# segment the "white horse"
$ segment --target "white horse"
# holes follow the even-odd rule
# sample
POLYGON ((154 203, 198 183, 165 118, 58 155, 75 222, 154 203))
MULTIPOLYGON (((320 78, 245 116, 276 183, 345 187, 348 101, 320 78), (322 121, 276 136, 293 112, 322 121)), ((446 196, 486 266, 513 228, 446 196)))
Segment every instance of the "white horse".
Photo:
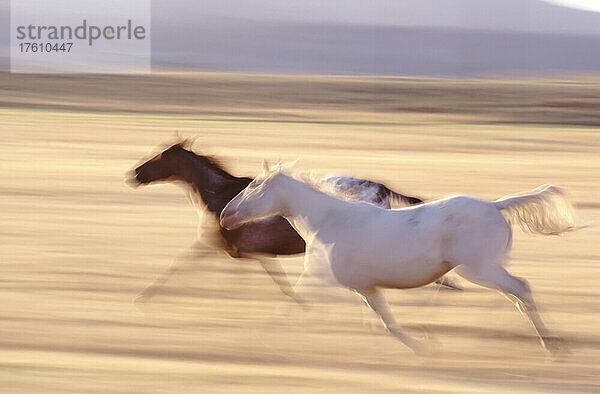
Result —
POLYGON ((415 288, 432 282, 456 267, 458 274, 479 285, 498 290, 507 296, 531 322, 543 346, 550 351, 558 350, 561 340, 550 335, 539 316, 528 282, 510 274, 502 265, 509 257, 512 244, 511 220, 519 221, 524 229, 541 234, 557 234, 576 229, 573 209, 562 189, 556 186, 544 186, 527 193, 502 198, 493 202, 484 201, 464 196, 451 197, 412 207, 388 210, 370 204, 343 200, 315 189, 310 181, 301 180, 278 168, 270 172, 268 168, 227 204, 220 217, 221 223, 225 228, 234 228, 246 222, 272 215, 280 215, 286 218, 307 243, 305 268, 315 264, 311 259, 321 255, 317 249, 328 249, 328 263, 335 279, 338 283, 362 295, 367 303, 379 316, 390 333, 415 352, 427 350, 426 342, 411 336, 398 326, 380 288, 415 288))

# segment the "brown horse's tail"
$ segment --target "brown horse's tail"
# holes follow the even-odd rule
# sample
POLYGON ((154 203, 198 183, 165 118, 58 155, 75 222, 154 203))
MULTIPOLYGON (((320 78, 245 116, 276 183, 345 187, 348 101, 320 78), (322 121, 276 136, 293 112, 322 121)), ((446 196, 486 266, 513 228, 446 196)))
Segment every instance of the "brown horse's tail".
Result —
POLYGON ((420 204, 424 202, 417 197, 407 196, 393 191, 388 189, 389 191, 390 202, 391 208, 398 208, 410 206, 420 204))

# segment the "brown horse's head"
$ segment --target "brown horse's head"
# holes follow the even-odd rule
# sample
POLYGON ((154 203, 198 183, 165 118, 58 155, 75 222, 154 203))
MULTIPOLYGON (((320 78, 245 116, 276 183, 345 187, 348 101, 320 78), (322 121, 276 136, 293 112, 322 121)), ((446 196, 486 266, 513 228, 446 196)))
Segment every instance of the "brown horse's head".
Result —
POLYGON ((152 158, 135 168, 131 183, 139 185, 160 181, 179 180, 183 174, 182 162, 185 155, 191 153, 186 149, 185 142, 180 142, 171 146, 152 158))

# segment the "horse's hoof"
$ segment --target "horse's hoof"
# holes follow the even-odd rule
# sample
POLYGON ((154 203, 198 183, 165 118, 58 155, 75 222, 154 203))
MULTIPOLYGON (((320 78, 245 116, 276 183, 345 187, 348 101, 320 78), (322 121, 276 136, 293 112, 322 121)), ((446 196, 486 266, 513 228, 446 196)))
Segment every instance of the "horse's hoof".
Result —
POLYGON ((569 353, 568 347, 564 338, 556 336, 548 336, 541 339, 542 346, 554 357, 565 355, 569 353))
POLYGON ((308 312, 313 310, 313 306, 303 300, 298 301, 296 300, 297 305, 300 306, 301 310, 304 312, 308 312))
POLYGON ((284 292, 284 294, 288 297, 304 310, 309 310, 310 308, 310 304, 306 300, 301 297, 298 296, 294 293, 284 292))
POLYGON ((369 329, 369 331, 373 333, 382 331, 381 330, 381 324, 380 320, 375 318, 369 317, 363 317, 362 322, 362 327, 365 328, 369 329))
POLYGON ((421 357, 425 357, 430 356, 435 353, 437 348, 437 344, 427 339, 421 339, 410 345, 410 347, 414 354, 421 357))
POLYGON ((283 291, 282 291, 284 295, 293 301, 297 304, 301 305, 305 302, 300 297, 296 296, 293 292, 283 291))
POLYGON ((411 349, 412 349, 416 355, 423 356, 429 356, 437 352, 442 347, 436 336, 432 334, 428 328, 424 326, 419 326, 423 333, 423 338, 415 338, 415 344, 414 349, 411 345, 411 349))
POLYGON ((444 287, 445 290, 454 291, 464 291, 464 289, 463 288, 453 284, 451 285, 445 284, 444 287))
POLYGON ((152 294, 149 294, 142 292, 140 293, 134 297, 133 302, 135 304, 140 304, 148 302, 152 298, 152 294))

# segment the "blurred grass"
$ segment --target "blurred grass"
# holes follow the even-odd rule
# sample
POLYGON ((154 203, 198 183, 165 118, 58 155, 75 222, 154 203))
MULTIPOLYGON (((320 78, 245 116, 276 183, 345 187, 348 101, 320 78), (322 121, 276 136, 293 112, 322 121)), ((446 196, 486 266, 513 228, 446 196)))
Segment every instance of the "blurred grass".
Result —
POLYGON ((395 77, 354 77, 332 76, 266 75, 222 73, 158 73, 148 76, 120 75, 28 75, 10 74, 5 71, 0 73, 3 87, 0 96, 0 106, 8 108, 32 108, 93 113, 104 112, 124 112, 160 115, 169 114, 180 116, 189 115, 197 119, 253 120, 294 122, 357 123, 384 123, 407 124, 426 122, 496 123, 583 125, 596 126, 600 124, 600 79, 596 76, 577 76, 545 80, 518 79, 508 80, 446 79, 395 77))
MULTIPOLYGON (((585 221, 600 222, 600 138, 596 106, 600 92, 599 79, 485 81, 403 78, 254 75, 206 73, 121 76, 11 75, 3 72, 0 99, 0 212, 3 220, 1 254, 0 380, 8 392, 93 392, 260 391, 279 392, 334 391, 363 392, 373 389, 409 392, 594 392, 599 388, 600 338, 596 328, 600 322, 597 279, 600 274, 600 230, 597 226, 561 237, 530 237, 516 231, 511 271, 530 280, 546 321, 574 347, 574 354, 560 363, 548 363, 526 323, 508 302, 494 293, 463 282, 469 292, 448 293, 429 288, 387 292, 397 319, 415 331, 422 324, 440 339, 442 351, 431 359, 417 359, 379 329, 363 328, 358 304, 332 297, 325 311, 301 312, 285 301, 259 267, 250 262, 231 262, 219 254, 195 263, 174 277, 153 302, 139 309, 130 304, 136 293, 195 240, 197 218, 180 189, 167 184, 133 190, 124 183, 125 175, 140 159, 172 139, 176 129, 186 136, 199 136, 193 148, 199 152, 216 154, 235 175, 256 175, 262 158, 289 160, 301 157, 305 168, 331 173, 344 173, 381 180, 393 188, 429 199, 461 193, 492 199, 545 183, 556 183, 569 188, 585 221)), ((301 257, 282 261, 293 280, 300 271, 301 257)))

